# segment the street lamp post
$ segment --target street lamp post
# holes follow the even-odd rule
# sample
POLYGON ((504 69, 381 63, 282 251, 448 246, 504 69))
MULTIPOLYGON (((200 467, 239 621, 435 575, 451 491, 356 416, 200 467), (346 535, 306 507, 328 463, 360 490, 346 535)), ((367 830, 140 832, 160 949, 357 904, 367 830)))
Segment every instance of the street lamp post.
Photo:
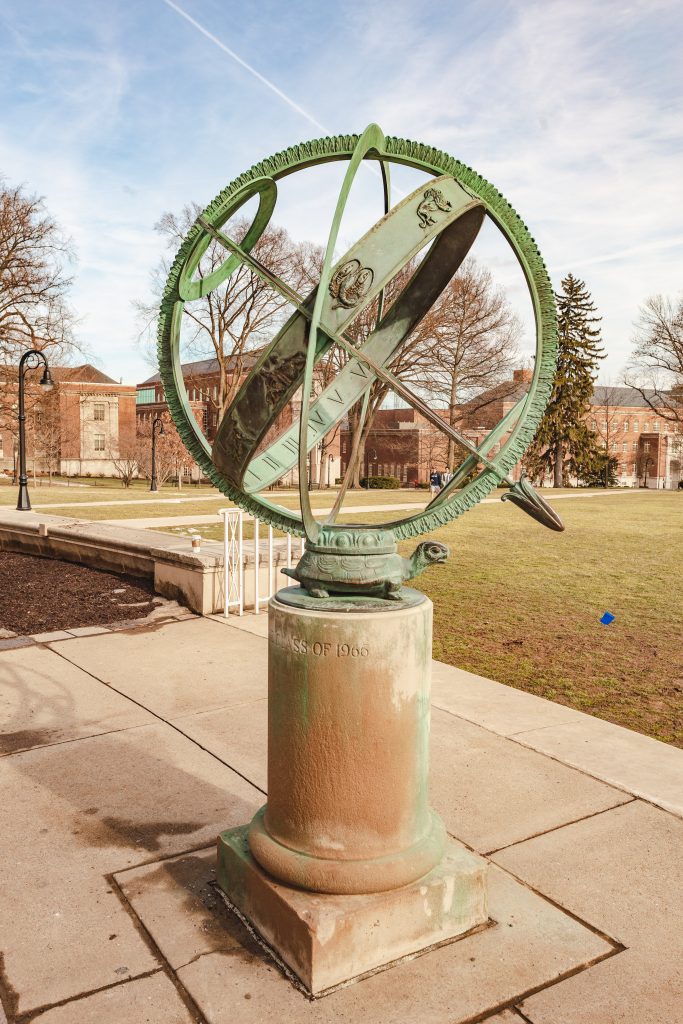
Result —
POLYGON ((53 384, 46 356, 39 350, 33 348, 23 354, 19 363, 19 394, 18 411, 19 433, 19 492, 17 506, 17 510, 30 511, 31 507, 28 491, 28 480, 26 468, 25 414, 25 375, 28 370, 36 368, 42 364, 45 368, 39 384, 46 391, 52 390, 53 384))
POLYGON ((160 436, 164 435, 163 421, 161 417, 159 416, 154 418, 152 425, 152 469, 151 476, 150 491, 154 492, 158 491, 156 467, 156 443, 157 433, 156 428, 159 423, 159 434, 160 436))

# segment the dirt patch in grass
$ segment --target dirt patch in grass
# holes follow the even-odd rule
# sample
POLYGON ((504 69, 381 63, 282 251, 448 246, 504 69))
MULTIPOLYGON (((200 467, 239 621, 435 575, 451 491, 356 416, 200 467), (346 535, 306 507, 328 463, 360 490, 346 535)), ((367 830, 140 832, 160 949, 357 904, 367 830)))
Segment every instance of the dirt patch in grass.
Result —
POLYGON ((75 627, 105 625, 120 621, 145 617, 154 609, 153 582, 90 568, 83 565, 0 550, 0 627, 25 635, 75 627))

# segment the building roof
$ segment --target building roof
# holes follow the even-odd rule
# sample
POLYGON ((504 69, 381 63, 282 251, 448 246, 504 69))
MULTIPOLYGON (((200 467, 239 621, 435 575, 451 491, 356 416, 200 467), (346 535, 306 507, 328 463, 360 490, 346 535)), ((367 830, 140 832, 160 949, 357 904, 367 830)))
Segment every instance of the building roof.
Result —
MULTIPOLYGON (((219 363, 215 357, 181 364, 183 378, 208 376, 219 373, 219 363)), ((257 356, 262 352, 264 345, 259 348, 243 353, 240 358, 242 369, 249 369, 255 363, 257 356)), ((140 388, 151 386, 160 382, 161 378, 159 371, 136 387, 140 388)), ((231 367, 231 363, 237 363, 237 357, 229 357, 227 363, 228 371, 231 367)))
POLYGON ((74 367, 66 366, 50 366, 50 372, 54 380, 58 381, 82 383, 91 383, 117 385, 120 383, 106 375, 91 364, 82 364, 84 365, 74 367))
POLYGON ((664 404, 653 389, 643 389, 644 395, 637 389, 626 386, 613 386, 596 385, 590 400, 592 406, 628 407, 651 408, 650 404, 645 400, 644 394, 653 405, 664 404))

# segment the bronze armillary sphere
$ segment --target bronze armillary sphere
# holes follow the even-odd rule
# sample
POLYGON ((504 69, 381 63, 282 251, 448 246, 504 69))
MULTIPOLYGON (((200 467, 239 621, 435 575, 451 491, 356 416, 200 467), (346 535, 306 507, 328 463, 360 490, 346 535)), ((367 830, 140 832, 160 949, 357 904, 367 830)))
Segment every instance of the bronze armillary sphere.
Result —
POLYGON ((159 328, 159 362, 168 405, 184 442, 196 462, 219 489, 249 513, 282 530, 306 537, 306 551, 294 575, 313 596, 324 597, 330 593, 365 594, 402 599, 401 583, 448 553, 438 543, 421 544, 410 562, 396 555, 396 541, 435 529, 467 511, 502 482, 510 487, 504 495, 550 529, 562 530, 561 520, 525 479, 515 483, 508 477, 533 437, 552 389, 557 349, 557 320, 551 284, 535 242, 513 208, 489 182, 447 154, 419 143, 385 136, 377 125, 370 125, 361 136, 339 136, 302 143, 259 163, 233 181, 204 211, 185 237, 168 277, 161 305, 159 328), (517 257, 529 287, 536 323, 536 360, 529 391, 476 448, 386 369, 411 331, 444 290, 471 248, 486 215, 490 217, 504 234, 517 257), (308 452, 360 401, 364 418, 373 380, 382 379, 440 430, 470 451, 445 488, 418 514, 379 526, 335 524, 348 477, 326 522, 315 520, 306 486, 308 452), (259 358, 224 415, 211 448, 191 411, 180 364, 180 330, 184 304, 205 296, 228 279, 242 262, 290 301, 295 311, 259 358), (250 254, 270 220, 276 201, 279 178, 331 160, 348 162, 329 235, 319 286, 301 297, 250 254), (365 159, 379 165, 384 189, 384 216, 334 264, 340 222, 355 175, 365 159), (435 178, 389 209, 390 164, 402 164, 430 173, 435 178), (301 514, 274 504, 263 497, 264 490, 298 464, 301 514), (336 344, 349 353, 346 365, 317 397, 310 398, 315 365, 336 344), (383 289, 408 261, 429 244, 429 249, 402 293, 384 315, 382 307, 383 289), (344 333, 360 310, 379 298, 378 326, 358 347, 344 333), (239 245, 222 231, 224 224, 255 195, 260 203, 253 221, 239 245), (301 419, 264 448, 260 447, 279 414, 301 388, 301 419), (195 277, 201 258, 213 240, 224 246, 227 259, 207 277, 195 277), (507 434, 498 452, 490 454, 507 434), (475 478, 462 484, 479 467, 475 478))

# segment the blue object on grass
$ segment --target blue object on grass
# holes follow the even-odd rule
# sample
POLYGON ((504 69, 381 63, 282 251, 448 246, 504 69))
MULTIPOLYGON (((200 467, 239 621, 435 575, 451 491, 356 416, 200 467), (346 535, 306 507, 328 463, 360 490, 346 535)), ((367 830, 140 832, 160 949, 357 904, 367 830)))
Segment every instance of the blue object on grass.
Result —
POLYGON ((601 616, 600 622, 605 625, 609 625, 615 619, 614 615, 607 611, 606 611, 602 617, 601 616))

